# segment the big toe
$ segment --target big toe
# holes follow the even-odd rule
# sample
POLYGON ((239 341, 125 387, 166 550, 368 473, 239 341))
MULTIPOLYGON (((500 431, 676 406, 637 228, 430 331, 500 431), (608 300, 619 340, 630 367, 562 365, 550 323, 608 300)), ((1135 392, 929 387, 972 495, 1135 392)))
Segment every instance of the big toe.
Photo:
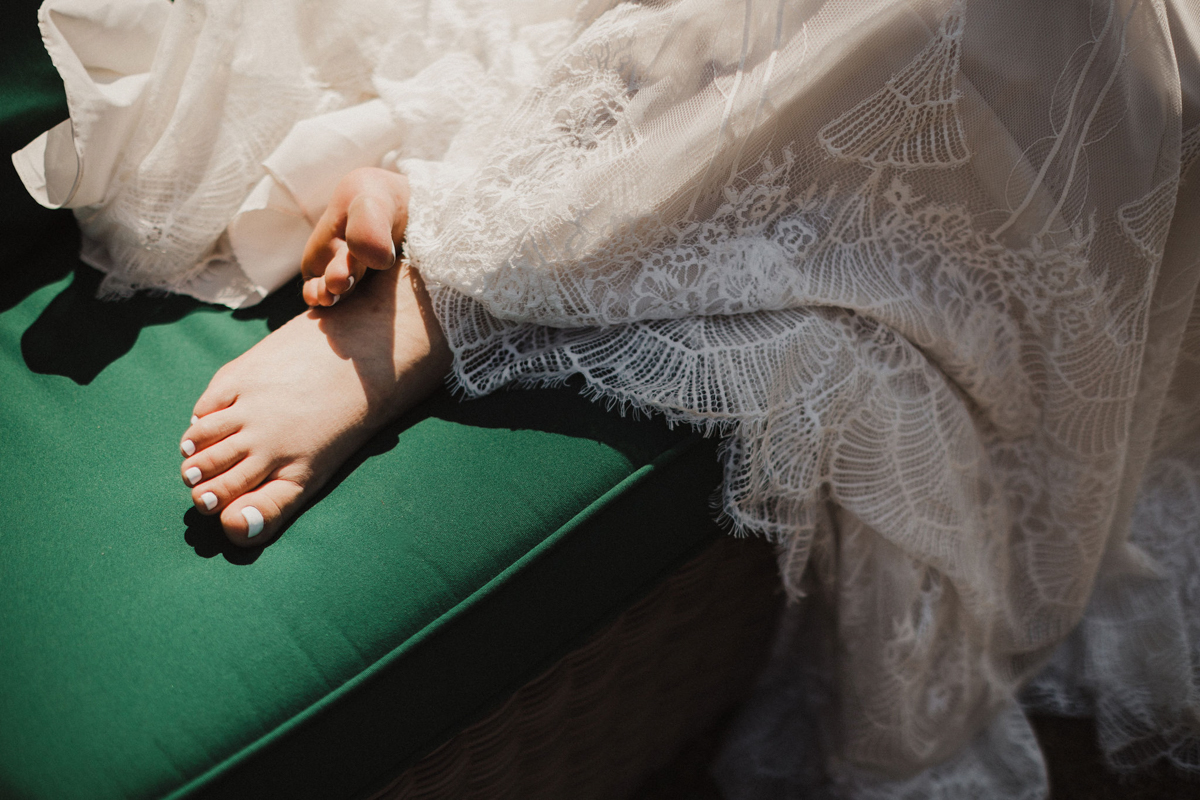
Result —
POLYGON ((300 507, 304 489, 295 482, 284 479, 271 479, 252 491, 239 497, 228 505, 220 514, 220 520, 227 537, 236 545, 247 547, 256 547, 270 542, 300 507))

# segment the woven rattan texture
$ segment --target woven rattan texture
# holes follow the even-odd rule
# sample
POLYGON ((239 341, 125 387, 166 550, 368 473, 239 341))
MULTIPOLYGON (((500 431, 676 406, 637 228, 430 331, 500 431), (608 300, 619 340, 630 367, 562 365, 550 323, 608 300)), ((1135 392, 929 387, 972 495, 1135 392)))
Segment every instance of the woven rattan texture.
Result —
POLYGON ((746 693, 765 654, 780 598, 772 548, 761 541, 723 537, 663 581, 596 635, 518 691, 503 704, 408 769, 374 799, 423 798, 561 798, 610 800, 628 795, 648 773, 668 762, 682 745, 746 693))

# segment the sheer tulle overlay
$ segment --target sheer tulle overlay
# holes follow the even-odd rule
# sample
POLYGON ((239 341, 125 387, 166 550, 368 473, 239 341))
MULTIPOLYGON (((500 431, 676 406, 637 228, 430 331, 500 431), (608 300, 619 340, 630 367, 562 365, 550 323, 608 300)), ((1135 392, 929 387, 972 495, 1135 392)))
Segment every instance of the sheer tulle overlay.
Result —
POLYGON ((406 172, 414 189, 406 254, 426 279, 455 354, 454 381, 467 395, 581 375, 597 398, 722 434, 725 477, 720 509, 734 527, 775 540, 785 587, 800 602, 785 620, 772 662, 717 767, 729 797, 806 797, 823 790, 858 797, 1038 797, 1045 793, 1045 769, 1022 708, 1095 715, 1110 762, 1130 769, 1161 758, 1200 772, 1200 416, 1195 398, 1200 379, 1200 177, 1188 173, 1200 150, 1200 5, 1183 0, 764 0, 295 2, 49 0, 41 15, 47 46, 64 76, 73 118, 15 156, 19 171, 43 203, 73 206, 109 293, 159 286, 234 305, 254 302, 297 271, 302 244, 341 173, 375 164, 406 172))

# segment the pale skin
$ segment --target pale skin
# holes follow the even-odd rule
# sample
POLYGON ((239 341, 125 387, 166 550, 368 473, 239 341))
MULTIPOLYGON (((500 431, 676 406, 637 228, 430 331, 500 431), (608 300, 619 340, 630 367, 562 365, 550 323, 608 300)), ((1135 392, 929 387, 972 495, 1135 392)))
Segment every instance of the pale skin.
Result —
POLYGON ((407 221, 409 188, 404 176, 380 169, 359 169, 343 178, 308 242, 302 264, 304 299, 311 307, 218 371, 194 407, 195 420, 181 438, 182 476, 191 489, 193 502, 201 514, 218 515, 225 534, 235 545, 256 546, 270 542, 330 475, 379 428, 421 400, 439 385, 450 367, 451 355, 418 272, 403 264, 396 266, 396 243, 402 240, 407 221), (369 269, 379 273, 364 281, 369 269))

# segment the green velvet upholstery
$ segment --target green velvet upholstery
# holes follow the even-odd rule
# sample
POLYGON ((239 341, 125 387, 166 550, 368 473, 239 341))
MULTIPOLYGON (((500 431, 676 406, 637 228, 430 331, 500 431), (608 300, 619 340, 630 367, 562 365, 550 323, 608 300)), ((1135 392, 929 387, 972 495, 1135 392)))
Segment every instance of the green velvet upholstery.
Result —
MULTIPOLYGON (((235 313, 182 298, 141 296, 112 304, 93 299, 99 276, 77 261, 78 236, 70 213, 42 210, 23 195, 10 166, 0 176, 6 248, 0 266, 0 428, 0 798, 355 797, 423 754, 561 656, 717 534, 706 504, 719 476, 711 442, 652 421, 622 419, 566 390, 503 393, 463 403, 442 392, 374 437, 274 544, 249 552, 229 546, 212 523, 195 512, 179 475, 178 441, 193 403, 215 370, 300 309, 294 283, 255 309, 235 313)), ((65 116, 59 84, 36 40, 32 1, 7 0, 0 17, 7 44, 0 81, 0 145, 11 151, 65 116)))

